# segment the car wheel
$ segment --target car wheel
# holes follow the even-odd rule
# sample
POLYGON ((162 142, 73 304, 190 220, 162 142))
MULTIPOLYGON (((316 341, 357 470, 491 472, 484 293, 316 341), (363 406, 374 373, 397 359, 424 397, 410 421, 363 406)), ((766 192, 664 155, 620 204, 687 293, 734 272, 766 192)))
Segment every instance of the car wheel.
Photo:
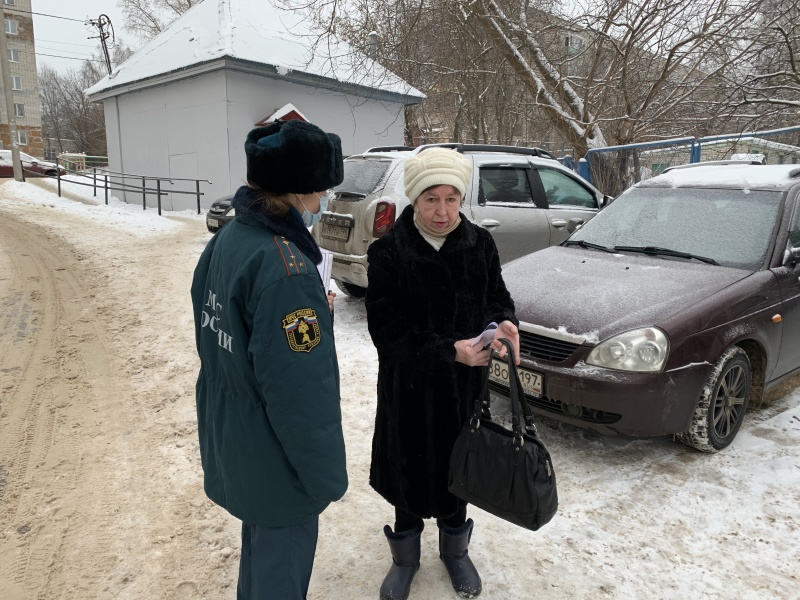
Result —
POLYGON ((725 351, 714 367, 703 389, 688 430, 677 435, 681 442, 704 452, 714 452, 724 449, 733 441, 743 421, 748 406, 751 388, 751 370, 749 358, 742 348, 735 346, 725 351))
POLYGON ((57 176, 59 174, 54 170, 49 170, 45 172, 45 175, 53 177, 57 176))
POLYGON ((366 293, 366 288, 353 284, 349 283, 336 279, 335 281, 340 290, 341 290, 347 295, 353 298, 360 299, 365 297, 366 293))

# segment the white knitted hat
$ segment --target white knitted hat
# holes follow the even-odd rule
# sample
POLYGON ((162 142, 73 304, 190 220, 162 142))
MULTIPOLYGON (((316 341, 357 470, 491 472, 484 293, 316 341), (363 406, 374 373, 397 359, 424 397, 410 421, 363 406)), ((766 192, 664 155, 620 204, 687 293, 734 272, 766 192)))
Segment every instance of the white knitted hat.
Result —
POLYGON ((414 204, 419 196, 428 188, 439 185, 451 185, 459 191, 463 200, 471 176, 472 170, 471 161, 455 150, 441 147, 434 147, 420 152, 405 161, 404 172, 404 183, 406 197, 414 204))

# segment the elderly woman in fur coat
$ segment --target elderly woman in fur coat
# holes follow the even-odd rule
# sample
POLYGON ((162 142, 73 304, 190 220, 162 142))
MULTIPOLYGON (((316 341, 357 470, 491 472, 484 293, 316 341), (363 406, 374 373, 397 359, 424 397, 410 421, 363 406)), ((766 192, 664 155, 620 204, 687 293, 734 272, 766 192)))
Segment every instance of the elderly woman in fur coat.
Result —
MULTIPOLYGON (((475 597, 481 593, 481 580, 467 552, 474 522, 466 517, 467 504, 448 492, 449 457, 456 438, 469 416, 476 396, 481 392, 491 351, 471 342, 493 321, 499 324, 495 338, 508 337, 518 351, 519 337, 513 303, 502 278, 498 253, 490 233, 468 221, 460 210, 472 173, 471 161, 458 152, 444 148, 430 148, 406 160, 404 176, 405 192, 411 203, 398 218, 392 231, 370 246, 366 303, 369 331, 379 356, 378 397, 370 476, 371 486, 395 507, 395 525, 383 528, 394 560, 379 592, 382 600, 406 599, 420 562, 420 538, 426 518, 436 518, 439 531, 439 553, 457 593, 463 597, 475 597)), ((503 356, 506 349, 496 340, 492 344, 503 356)))

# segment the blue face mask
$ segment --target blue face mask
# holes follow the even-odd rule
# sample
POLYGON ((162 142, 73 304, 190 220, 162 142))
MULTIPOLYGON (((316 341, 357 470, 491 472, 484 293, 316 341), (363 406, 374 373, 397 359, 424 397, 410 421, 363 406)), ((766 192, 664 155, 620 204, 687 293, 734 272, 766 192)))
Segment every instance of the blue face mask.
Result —
MULTIPOLYGON (((328 191, 322 196, 318 195, 320 202, 320 207, 318 213, 312 213, 306 209, 304 211, 301 216, 303 222, 306 227, 310 227, 321 220, 322 215, 327 209, 332 192, 328 191)), ((301 199, 301 203, 305 207, 301 199)))

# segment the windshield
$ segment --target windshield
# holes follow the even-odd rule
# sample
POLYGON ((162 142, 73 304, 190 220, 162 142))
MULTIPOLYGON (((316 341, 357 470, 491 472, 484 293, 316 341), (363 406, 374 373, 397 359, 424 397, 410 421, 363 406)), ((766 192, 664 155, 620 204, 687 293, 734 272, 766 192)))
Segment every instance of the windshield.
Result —
MULTIPOLYGON (((357 194, 368 195, 375 190, 379 183, 383 178, 392 163, 392 160, 375 160, 353 159, 344 161, 344 178, 343 183, 333 189, 337 192, 349 192, 357 194)), ((348 199, 344 197, 340 199, 348 199)))
MULTIPOLYGON (((12 161, 12 153, 9 149, 4 151, 0 151, 0 158, 8 161, 12 161)), ((32 162, 38 160, 23 152, 19 153, 21 161, 32 162)))
POLYGON ((769 248, 781 204, 782 192, 771 191, 733 190, 692 188, 632 188, 618 198, 571 236, 570 241, 582 241, 610 248, 621 246, 664 248, 709 258, 724 266, 756 270, 762 266, 769 248))

